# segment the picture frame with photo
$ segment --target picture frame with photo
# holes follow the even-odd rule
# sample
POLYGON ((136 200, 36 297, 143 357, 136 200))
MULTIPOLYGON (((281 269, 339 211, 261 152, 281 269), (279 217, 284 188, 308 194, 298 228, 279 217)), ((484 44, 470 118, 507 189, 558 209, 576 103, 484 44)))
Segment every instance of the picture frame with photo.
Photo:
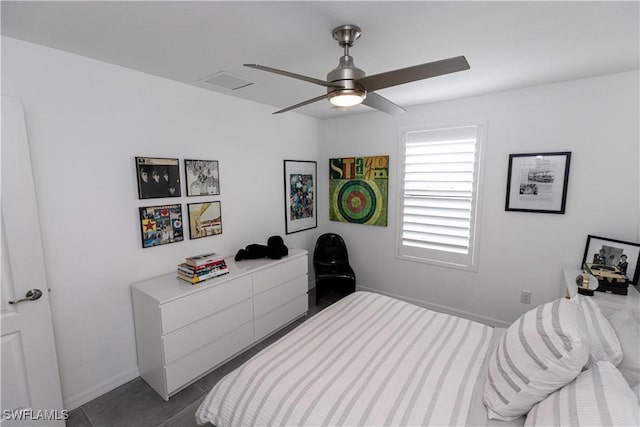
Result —
POLYGON ((317 226, 316 192, 317 178, 316 180, 317 165, 316 161, 284 160, 285 213, 286 234, 290 234, 318 227, 317 226))
POLYGON ((221 201, 211 201, 213 202, 191 203, 187 205, 187 209, 189 217, 189 227, 190 239, 195 239, 222 234, 222 226, 221 205, 221 201))
POLYGON ((201 196, 220 195, 219 168, 219 162, 215 160, 200 160, 184 159, 185 169, 186 192, 188 197, 195 196, 201 196))
POLYGON ((582 261, 582 266, 586 266, 592 270, 605 270, 610 276, 621 275, 626 276, 630 284, 637 285, 640 275, 640 243, 636 243, 608 238, 592 235, 588 235, 587 241, 584 254, 582 261))
POLYGON ((564 214, 566 204, 571 152, 551 152, 547 153, 537 153, 513 154, 509 155, 508 175, 505 210, 512 211, 564 214))
POLYGON ((178 158, 135 157, 139 199, 181 197, 179 162, 178 158))
POLYGON ((180 204, 141 207, 139 209, 139 217, 141 229, 142 248, 146 248, 183 241, 184 237, 183 233, 182 218, 182 209, 180 204))

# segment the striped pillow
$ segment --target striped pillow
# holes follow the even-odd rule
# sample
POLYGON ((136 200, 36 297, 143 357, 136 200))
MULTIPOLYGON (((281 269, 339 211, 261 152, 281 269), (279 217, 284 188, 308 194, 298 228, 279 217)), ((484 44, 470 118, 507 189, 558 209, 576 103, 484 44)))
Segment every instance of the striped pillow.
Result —
POLYGON ((592 368, 582 373, 572 382, 549 396, 534 407, 527 416, 524 427, 541 426, 640 426, 640 406, 633 393, 619 371, 609 362, 598 362, 592 368))
POLYGON ((582 308, 588 330, 590 335, 591 341, 590 359, 586 367, 590 367, 592 363, 599 361, 609 361, 615 366, 619 365, 623 358, 623 354, 620 342, 610 322, 605 318, 597 304, 589 297, 585 297, 579 294, 570 299, 573 302, 579 304, 582 308))
POLYGON ((587 362, 589 356, 590 342, 581 311, 577 305, 565 299, 559 299, 553 302, 542 305, 524 314, 509 327, 491 356, 489 361, 488 378, 484 388, 483 399, 490 418, 509 421, 525 415, 537 403, 553 392, 575 379, 587 362))
POLYGON ((640 384, 640 321, 634 316, 630 310, 619 310, 607 318, 614 330, 622 348, 623 358, 617 368, 634 391, 639 390, 637 386, 640 384))

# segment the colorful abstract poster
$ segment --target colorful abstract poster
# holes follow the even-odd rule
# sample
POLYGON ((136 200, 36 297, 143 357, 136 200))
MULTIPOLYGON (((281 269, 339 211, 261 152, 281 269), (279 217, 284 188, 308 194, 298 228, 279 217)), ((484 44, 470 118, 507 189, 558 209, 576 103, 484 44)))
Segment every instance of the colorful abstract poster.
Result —
POLYGON ((330 159, 329 166, 330 220, 334 221, 355 223, 380 226, 387 226, 388 208, 388 178, 389 156, 375 156, 371 157, 355 157, 330 159))

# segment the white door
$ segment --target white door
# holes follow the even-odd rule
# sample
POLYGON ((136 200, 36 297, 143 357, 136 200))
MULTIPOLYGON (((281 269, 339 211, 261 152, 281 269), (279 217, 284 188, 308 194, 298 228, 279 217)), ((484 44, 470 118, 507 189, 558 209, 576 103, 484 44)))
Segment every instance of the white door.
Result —
POLYGON ((1 226, 2 256, 0 314, 1 336, 1 414, 3 426, 20 425, 65 425, 58 368, 53 332, 36 200, 22 102, 17 98, 2 96, 1 197, 1 226), (33 299, 17 303, 20 299, 26 298, 28 293, 33 299), (39 290, 42 295, 36 299, 39 290))

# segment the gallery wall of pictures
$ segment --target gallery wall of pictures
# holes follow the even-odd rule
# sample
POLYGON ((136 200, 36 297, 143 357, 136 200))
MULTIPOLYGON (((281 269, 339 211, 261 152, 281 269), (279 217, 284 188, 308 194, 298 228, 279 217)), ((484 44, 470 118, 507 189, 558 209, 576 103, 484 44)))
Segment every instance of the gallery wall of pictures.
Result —
MULTIPOLYGON (((138 194, 139 200, 182 197, 181 175, 179 158, 142 157, 135 157, 138 194)), ((142 248, 146 248, 184 241, 184 217, 181 203, 165 203, 152 206, 143 206, 138 209, 142 248)), ((184 179, 187 197, 198 196, 220 196, 219 162, 215 160, 200 160, 184 159, 184 179)), ((195 239, 222 234, 221 201, 208 200, 200 202, 187 204, 189 239, 195 239)))

